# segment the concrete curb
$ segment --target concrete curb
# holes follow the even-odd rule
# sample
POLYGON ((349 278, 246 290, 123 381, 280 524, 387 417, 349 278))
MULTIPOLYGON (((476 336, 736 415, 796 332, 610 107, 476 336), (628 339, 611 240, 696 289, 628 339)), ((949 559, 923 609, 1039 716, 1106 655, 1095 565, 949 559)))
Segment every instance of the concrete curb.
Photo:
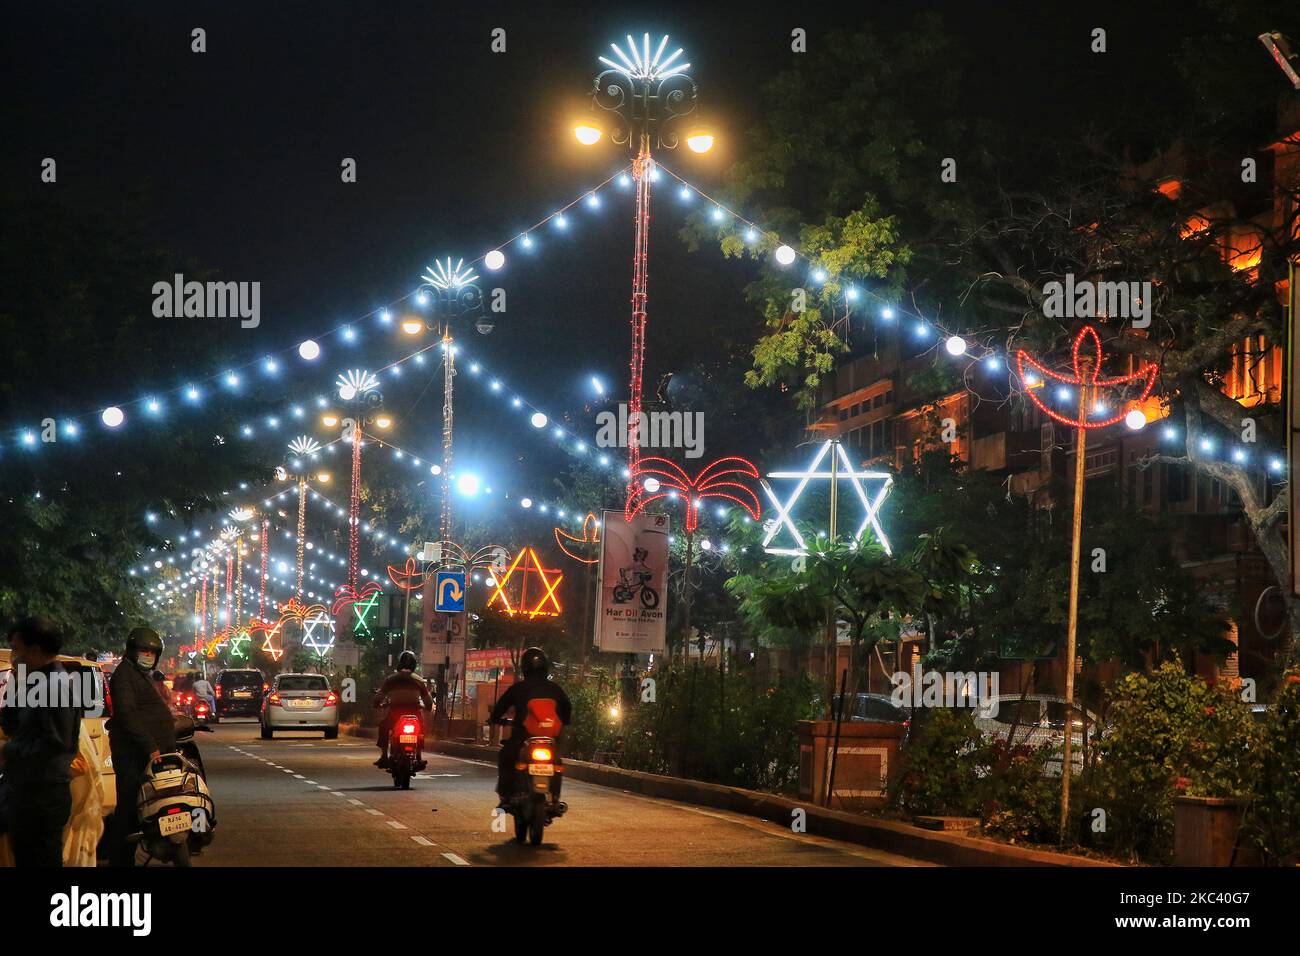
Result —
MULTIPOLYGON (((781 796, 691 780, 622 769, 583 761, 565 760, 565 773, 572 779, 649 796, 720 809, 765 819, 788 827, 797 809, 806 812, 807 833, 858 844, 902 856, 952 866, 1063 866, 1108 867, 1114 864, 1075 856, 1002 844, 983 839, 926 830, 902 822, 865 817, 856 814, 826 809, 781 796)), ((497 747, 438 740, 432 750, 451 756, 496 763, 497 747)))

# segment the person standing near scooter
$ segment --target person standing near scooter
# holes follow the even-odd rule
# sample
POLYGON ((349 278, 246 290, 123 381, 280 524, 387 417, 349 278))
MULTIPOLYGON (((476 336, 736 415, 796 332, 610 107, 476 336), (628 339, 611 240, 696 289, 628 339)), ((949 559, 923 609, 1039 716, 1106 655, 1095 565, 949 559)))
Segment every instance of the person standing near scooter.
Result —
POLYGON ((154 687, 153 672, 161 657, 163 644, 158 634, 148 627, 136 627, 128 636, 122 660, 114 671, 109 684, 112 706, 112 716, 107 725, 116 779, 117 802, 111 830, 109 859, 112 866, 134 866, 135 852, 129 838, 139 830, 138 804, 140 787, 151 761, 162 753, 173 752, 176 747, 173 715, 154 687))

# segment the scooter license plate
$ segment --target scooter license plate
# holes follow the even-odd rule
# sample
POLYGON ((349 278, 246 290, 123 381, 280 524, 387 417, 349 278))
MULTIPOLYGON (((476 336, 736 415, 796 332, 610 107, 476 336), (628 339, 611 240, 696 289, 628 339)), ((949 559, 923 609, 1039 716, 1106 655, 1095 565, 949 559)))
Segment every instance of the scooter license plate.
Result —
POLYGON ((188 831, 192 829, 192 820, 189 814, 183 811, 179 813, 166 815, 159 818, 158 822, 160 834, 166 836, 188 831))
POLYGON ((555 771, 553 765, 542 763, 530 763, 528 769, 531 776, 553 776, 555 771))
POLYGON ((416 743, 418 740, 418 735, 410 734, 403 734, 399 736, 399 743, 416 743))

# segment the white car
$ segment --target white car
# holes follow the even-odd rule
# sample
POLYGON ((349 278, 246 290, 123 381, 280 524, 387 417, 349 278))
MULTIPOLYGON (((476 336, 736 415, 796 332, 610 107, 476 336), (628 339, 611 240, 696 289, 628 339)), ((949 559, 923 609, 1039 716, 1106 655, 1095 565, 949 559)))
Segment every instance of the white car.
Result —
POLYGON ((263 701, 260 722, 262 739, 272 739, 275 730, 322 730, 326 739, 336 739, 339 731, 338 695, 330 688, 328 679, 324 675, 307 673, 299 674, 286 673, 275 676, 263 701))
MULTIPOLYGON (((974 709, 975 723, 984 734, 1006 740, 1014 728, 1015 734, 1014 742, 1035 748, 1045 744, 1063 745, 1067 703, 1063 697, 1044 695, 1027 695, 1022 702, 1019 694, 1000 695, 974 709), (996 713, 992 716, 985 715, 996 701, 996 713)), ((1072 710, 1071 763, 1076 773, 1083 767, 1083 733, 1086 718, 1089 747, 1095 746, 1102 735, 1102 727, 1095 713, 1081 710, 1077 705, 1072 710)), ((1047 773, 1059 776, 1062 762, 1059 756, 1047 762, 1047 773)))

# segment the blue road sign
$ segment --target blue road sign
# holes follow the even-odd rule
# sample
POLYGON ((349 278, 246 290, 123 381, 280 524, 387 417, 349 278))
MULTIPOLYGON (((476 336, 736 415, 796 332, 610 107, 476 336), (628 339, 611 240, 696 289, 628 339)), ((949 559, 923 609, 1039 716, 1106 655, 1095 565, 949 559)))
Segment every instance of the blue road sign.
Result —
POLYGON ((454 570, 437 570, 435 577, 435 611, 439 613, 455 613, 462 612, 465 608, 465 572, 454 570))

